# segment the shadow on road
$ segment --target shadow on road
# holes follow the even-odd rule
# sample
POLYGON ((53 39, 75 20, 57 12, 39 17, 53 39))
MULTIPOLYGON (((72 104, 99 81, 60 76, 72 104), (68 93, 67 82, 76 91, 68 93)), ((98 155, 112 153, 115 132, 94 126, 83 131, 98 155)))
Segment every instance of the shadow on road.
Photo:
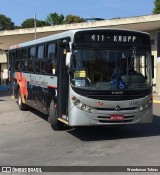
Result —
MULTIPOLYGON (((89 141, 108 140, 125 139, 129 138, 148 137, 156 136, 160 136, 160 116, 156 115, 154 115, 153 118, 153 123, 149 124, 130 125, 116 126, 101 126, 81 127, 71 128, 67 126, 66 126, 62 132, 66 132, 83 141, 89 141)), ((47 122, 48 122, 48 119, 46 115, 40 112, 35 109, 31 108, 29 111, 41 118, 47 122)))
POLYGON ((111 126, 99 127, 80 127, 67 131, 70 135, 71 134, 79 139, 83 141, 89 141, 108 140, 125 139, 129 138, 146 137, 155 136, 159 136, 160 134, 160 116, 158 116, 154 115, 153 119, 153 123, 151 124, 132 125, 122 126, 118 126, 109 127, 111 126))
POLYGON ((0 101, 4 101, 6 100, 0 99, 0 101))
MULTIPOLYGON (((83 141, 89 141, 108 140, 125 139, 130 138, 147 137, 156 136, 160 136, 160 116, 154 115, 153 118, 153 123, 149 124, 130 125, 116 126, 104 126, 96 127, 98 126, 86 127, 81 127, 71 128, 67 126, 66 126, 62 132, 66 132, 83 141)), ((30 111, 47 122, 48 122, 48 120, 47 116, 40 112, 32 108, 30 111)))
POLYGON ((33 108, 28 107, 30 108, 28 110, 32 113, 36 115, 36 116, 41 118, 42 119, 46 121, 48 121, 48 116, 33 108))

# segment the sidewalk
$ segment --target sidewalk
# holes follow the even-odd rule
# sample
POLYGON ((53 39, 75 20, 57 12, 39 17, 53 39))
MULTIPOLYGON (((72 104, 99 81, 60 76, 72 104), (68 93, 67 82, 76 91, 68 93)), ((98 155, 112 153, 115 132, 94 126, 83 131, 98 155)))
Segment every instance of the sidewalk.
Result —
POLYGON ((153 93, 153 103, 160 103, 160 96, 155 93, 153 93))

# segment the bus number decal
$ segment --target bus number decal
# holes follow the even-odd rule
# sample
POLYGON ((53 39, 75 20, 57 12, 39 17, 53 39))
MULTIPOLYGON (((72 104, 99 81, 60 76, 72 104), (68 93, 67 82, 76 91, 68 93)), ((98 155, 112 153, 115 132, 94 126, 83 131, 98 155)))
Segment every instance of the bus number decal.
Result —
POLYGON ((100 42, 103 42, 105 37, 103 36, 105 35, 92 35, 91 37, 94 42, 96 41, 100 42))

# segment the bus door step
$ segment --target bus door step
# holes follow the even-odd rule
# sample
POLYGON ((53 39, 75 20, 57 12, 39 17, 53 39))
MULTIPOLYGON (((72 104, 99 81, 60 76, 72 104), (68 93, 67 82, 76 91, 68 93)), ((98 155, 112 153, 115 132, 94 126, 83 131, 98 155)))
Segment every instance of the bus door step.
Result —
POLYGON ((67 120, 63 118, 58 118, 58 122, 59 121, 67 125, 69 125, 69 124, 67 120))

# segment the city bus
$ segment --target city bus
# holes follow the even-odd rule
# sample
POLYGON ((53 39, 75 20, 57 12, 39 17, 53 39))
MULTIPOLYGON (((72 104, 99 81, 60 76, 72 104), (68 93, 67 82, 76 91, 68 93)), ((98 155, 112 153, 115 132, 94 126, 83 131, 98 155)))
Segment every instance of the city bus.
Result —
POLYGON ((35 108, 46 115, 54 130, 62 129, 66 125, 73 127, 80 126, 91 126, 124 125, 146 123, 151 123, 153 118, 152 111, 152 89, 153 67, 153 60, 151 54, 151 46, 150 35, 144 32, 121 29, 106 28, 88 28, 68 31, 9 47, 9 57, 10 85, 11 93, 13 97, 17 98, 18 104, 20 110, 25 110, 29 107, 35 108))

